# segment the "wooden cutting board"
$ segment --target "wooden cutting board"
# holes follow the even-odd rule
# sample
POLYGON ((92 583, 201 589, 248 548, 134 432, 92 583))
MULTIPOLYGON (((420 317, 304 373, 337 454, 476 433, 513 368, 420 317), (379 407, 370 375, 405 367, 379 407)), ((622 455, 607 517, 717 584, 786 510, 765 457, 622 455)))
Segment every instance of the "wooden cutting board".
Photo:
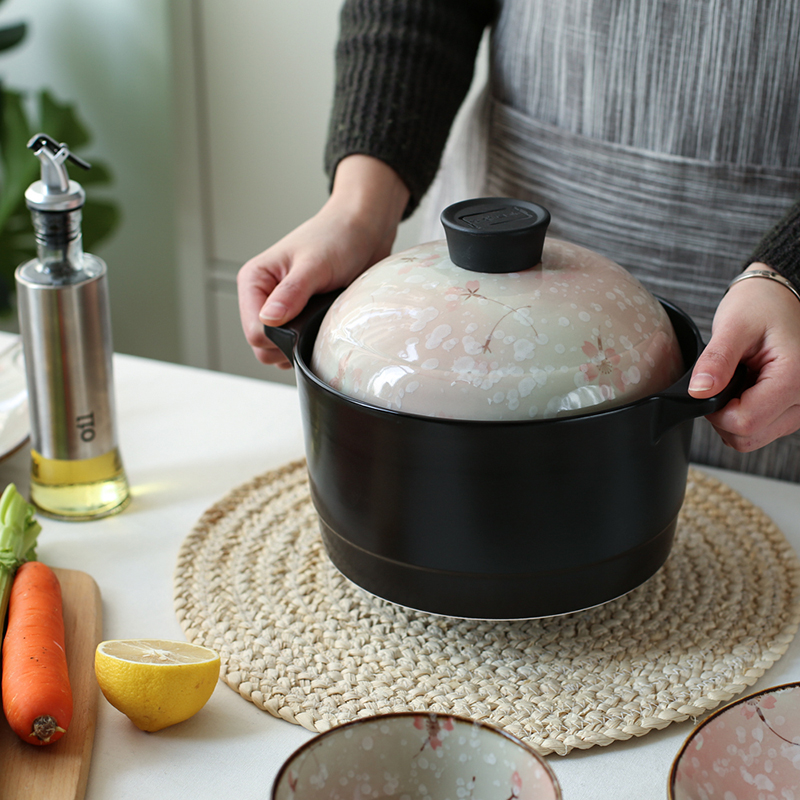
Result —
POLYGON ((61 583, 64 611, 66 650, 74 705, 73 718, 66 734, 52 745, 35 746, 24 743, 11 730, 0 710, 0 797, 4 800, 33 800, 40 797, 49 800, 81 800, 85 793, 95 730, 99 693, 94 671, 94 651, 102 636, 102 615, 99 588, 92 577, 80 571, 53 568, 61 583))

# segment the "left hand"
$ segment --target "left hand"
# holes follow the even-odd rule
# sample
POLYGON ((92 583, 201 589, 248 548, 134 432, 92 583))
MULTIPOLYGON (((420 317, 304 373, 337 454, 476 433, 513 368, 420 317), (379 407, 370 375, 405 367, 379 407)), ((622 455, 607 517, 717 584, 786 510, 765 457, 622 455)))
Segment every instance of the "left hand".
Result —
MULTIPOLYGON (((751 382, 739 398, 734 398, 723 408, 707 417, 727 445, 741 452, 753 451, 800 428, 800 302, 787 288, 767 279, 753 278, 735 284, 722 299, 714 316, 711 339, 695 365, 689 388, 692 397, 703 398, 719 393, 729 382, 738 363, 744 363, 750 370, 751 382)), ((764 264, 754 263, 747 269, 771 269, 764 264)))

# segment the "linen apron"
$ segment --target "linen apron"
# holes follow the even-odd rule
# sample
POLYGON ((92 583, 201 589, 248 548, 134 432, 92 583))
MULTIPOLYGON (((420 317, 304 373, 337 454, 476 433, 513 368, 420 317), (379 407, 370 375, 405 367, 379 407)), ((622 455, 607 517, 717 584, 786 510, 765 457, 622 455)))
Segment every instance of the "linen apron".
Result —
MULTIPOLYGON (((730 280, 743 269, 754 246, 800 196, 800 0, 504 0, 490 39, 488 85, 471 109, 461 114, 450 138, 441 171, 424 204, 423 239, 442 238, 437 214, 450 202, 483 194, 518 197, 540 203, 552 212, 551 234, 605 254, 635 274, 652 292, 675 303, 693 318, 707 343, 714 311, 730 280)), ((695 422, 692 461, 800 482, 800 432, 752 453, 742 454, 725 447, 706 419, 695 422)))

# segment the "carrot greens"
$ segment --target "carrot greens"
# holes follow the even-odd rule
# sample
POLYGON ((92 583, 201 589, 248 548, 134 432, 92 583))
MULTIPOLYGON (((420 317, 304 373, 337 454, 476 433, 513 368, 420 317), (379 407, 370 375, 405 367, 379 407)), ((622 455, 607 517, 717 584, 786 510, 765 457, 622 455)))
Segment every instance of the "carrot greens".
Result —
POLYGON ((35 549, 36 539, 42 527, 34 518, 34 508, 19 493, 14 484, 9 484, 0 498, 0 632, 3 627, 13 580, 17 568, 26 561, 36 559, 35 549))

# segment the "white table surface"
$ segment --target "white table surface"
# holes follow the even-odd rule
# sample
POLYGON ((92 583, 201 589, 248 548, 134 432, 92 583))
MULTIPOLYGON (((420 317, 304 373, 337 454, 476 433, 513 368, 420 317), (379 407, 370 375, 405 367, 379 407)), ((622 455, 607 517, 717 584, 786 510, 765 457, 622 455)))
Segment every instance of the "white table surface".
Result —
MULTIPOLYGON (((229 491, 257 475, 304 455, 297 391, 290 387, 118 354, 114 363, 121 451, 132 489, 133 503, 120 515, 92 522, 60 522, 41 517, 39 558, 52 566, 83 570, 97 580, 103 600, 104 638, 185 638, 173 610, 173 573, 179 548, 203 512, 229 491)), ((87 800, 158 798, 219 799, 267 798, 275 773, 290 753, 314 734, 265 713, 220 682, 206 707, 192 719, 154 734, 142 733, 101 697, 87 793, 87 800)), ((689 720, 634 740, 548 758, 561 784, 565 800, 663 800, 671 762, 693 725, 689 720)), ((703 467, 705 471, 720 478, 769 514, 800 553, 800 486, 703 467)), ((800 636, 785 655, 753 686, 754 690, 800 679, 800 636)), ((0 463, 1 485, 13 480, 24 493, 28 487, 28 454, 26 448, 0 463)))

